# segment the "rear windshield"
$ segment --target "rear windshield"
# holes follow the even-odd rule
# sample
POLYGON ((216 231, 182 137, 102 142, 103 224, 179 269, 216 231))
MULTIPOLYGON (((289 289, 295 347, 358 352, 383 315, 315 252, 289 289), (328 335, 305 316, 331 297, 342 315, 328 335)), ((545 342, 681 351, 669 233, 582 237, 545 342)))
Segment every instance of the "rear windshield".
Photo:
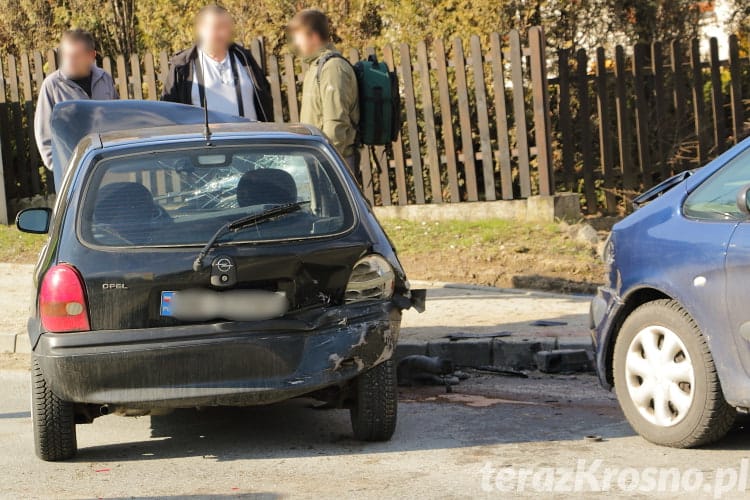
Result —
POLYGON ((284 144, 270 146, 219 147, 156 151, 102 159, 95 166, 85 193, 80 221, 81 236, 86 241, 96 245, 113 247, 204 245, 222 225, 282 205, 299 204, 299 210, 223 236, 219 243, 263 241, 320 237, 340 233, 352 227, 353 217, 351 205, 334 167, 326 155, 316 148, 284 144))

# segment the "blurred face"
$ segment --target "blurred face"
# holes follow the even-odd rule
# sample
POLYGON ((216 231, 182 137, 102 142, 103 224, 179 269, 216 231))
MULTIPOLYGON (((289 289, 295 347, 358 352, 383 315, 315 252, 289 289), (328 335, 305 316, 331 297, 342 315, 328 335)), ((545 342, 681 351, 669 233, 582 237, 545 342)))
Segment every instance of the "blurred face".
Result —
POLYGON ((203 49, 212 54, 222 54, 228 49, 233 40, 234 23, 231 17, 225 13, 209 13, 204 14, 199 20, 196 27, 198 39, 200 44, 203 49))
POLYGON ((295 48, 302 57, 309 57, 314 55, 322 48, 324 44, 318 35, 305 29, 298 29, 292 33, 292 42, 295 48))
POLYGON ((61 44, 60 49, 60 68, 65 75, 70 78, 80 78, 89 75, 92 67, 95 63, 96 52, 88 47, 85 43, 73 40, 64 39, 61 44))

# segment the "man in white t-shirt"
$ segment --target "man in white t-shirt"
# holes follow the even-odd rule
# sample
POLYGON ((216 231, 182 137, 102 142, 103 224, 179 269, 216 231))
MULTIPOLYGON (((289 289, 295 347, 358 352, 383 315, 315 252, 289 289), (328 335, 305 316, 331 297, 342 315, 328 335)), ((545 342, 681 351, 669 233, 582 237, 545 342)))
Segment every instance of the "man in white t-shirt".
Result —
POLYGON ((196 19, 197 44, 191 48, 177 54, 172 58, 171 67, 162 97, 163 100, 199 106, 208 106, 209 110, 245 117, 252 120, 273 121, 273 108, 269 84, 263 72, 249 51, 234 42, 234 22, 229 12, 223 7, 211 4, 201 9, 196 19))

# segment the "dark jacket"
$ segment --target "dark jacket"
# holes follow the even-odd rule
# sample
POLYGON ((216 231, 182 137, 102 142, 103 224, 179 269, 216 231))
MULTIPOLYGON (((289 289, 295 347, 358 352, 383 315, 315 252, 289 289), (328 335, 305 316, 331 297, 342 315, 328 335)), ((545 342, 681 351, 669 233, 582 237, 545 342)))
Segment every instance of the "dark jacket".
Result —
MULTIPOLYGON (((164 88, 161 100, 192 105, 193 64, 198 54, 198 49, 195 45, 189 49, 180 52, 173 56, 170 62, 170 70, 164 88)), ((229 49, 230 53, 242 64, 253 81, 255 92, 255 107, 259 121, 273 122, 273 103, 269 83, 262 70, 249 51, 237 44, 232 44, 229 49)))

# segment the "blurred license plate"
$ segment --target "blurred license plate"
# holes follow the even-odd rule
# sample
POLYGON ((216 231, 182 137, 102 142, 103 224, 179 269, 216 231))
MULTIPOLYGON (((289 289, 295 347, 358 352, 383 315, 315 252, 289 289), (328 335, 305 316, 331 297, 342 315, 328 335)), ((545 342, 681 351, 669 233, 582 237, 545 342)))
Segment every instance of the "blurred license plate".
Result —
POLYGON ((251 321, 267 319, 283 316, 288 310, 289 306, 288 301, 284 292, 273 292, 261 290, 233 290, 222 292, 207 290, 187 290, 178 292, 172 291, 165 291, 161 292, 160 315, 190 321, 202 321, 214 319, 223 319, 235 321, 251 321))

